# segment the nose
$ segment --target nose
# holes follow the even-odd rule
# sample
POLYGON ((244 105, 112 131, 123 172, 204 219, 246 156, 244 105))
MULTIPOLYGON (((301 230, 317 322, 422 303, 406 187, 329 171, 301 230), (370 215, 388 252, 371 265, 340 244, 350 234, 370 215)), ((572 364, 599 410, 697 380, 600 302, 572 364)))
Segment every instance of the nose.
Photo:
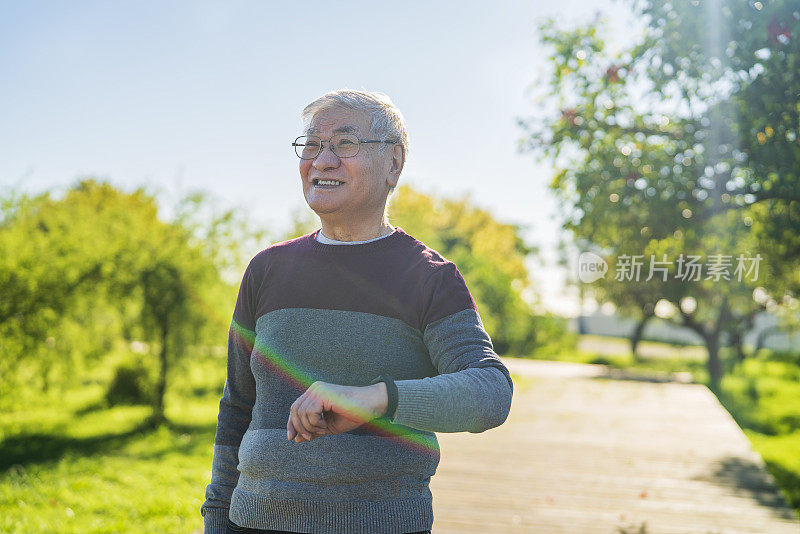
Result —
POLYGON ((339 166, 340 160, 334 153, 330 146, 330 142, 323 142, 323 149, 312 162, 315 169, 322 171, 335 168, 339 166))

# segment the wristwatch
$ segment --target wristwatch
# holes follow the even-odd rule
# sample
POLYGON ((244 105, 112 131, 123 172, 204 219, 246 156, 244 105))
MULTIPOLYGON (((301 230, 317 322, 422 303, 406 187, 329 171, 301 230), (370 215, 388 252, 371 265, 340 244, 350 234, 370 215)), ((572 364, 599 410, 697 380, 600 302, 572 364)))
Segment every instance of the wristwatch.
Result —
POLYGON ((383 374, 372 381, 370 385, 373 385, 383 381, 386 384, 388 399, 386 412, 380 417, 385 417, 391 421, 397 408, 398 402, 398 390, 392 378, 387 374, 383 374))

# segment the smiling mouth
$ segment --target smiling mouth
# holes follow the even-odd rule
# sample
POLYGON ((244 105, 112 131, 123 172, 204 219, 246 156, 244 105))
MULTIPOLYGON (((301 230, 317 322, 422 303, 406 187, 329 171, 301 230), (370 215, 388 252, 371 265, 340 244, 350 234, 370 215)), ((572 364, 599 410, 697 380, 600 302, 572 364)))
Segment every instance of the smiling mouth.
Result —
POLYGON ((312 182, 314 185, 324 187, 336 187, 344 183, 340 181, 336 180, 313 179, 312 182))

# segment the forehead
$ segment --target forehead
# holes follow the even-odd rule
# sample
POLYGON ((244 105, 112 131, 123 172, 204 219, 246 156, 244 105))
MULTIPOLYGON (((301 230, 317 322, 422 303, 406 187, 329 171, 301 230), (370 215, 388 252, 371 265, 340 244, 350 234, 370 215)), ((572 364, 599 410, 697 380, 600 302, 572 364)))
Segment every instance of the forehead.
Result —
POLYGON ((320 135, 331 135, 337 133, 352 133, 363 135, 369 131, 370 125, 367 115, 361 111, 336 107, 321 110, 315 113, 308 126, 306 133, 320 135))

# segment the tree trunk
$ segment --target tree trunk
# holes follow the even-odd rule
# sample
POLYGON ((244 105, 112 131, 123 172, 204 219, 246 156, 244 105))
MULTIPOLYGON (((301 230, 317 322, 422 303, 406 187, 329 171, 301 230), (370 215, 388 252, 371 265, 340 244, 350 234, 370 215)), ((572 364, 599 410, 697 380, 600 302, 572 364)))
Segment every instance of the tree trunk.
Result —
POLYGON ((168 348, 167 344, 168 332, 167 320, 161 322, 161 349, 159 355, 159 372, 156 387, 152 420, 153 424, 159 424, 166 421, 164 405, 164 398, 166 386, 166 377, 168 365, 167 360, 168 348))
POLYGON ((735 350, 737 359, 740 363, 744 361, 746 357, 743 347, 742 335, 740 331, 731 332, 731 345, 735 350))
POLYGON ((709 334, 705 339, 708 355, 707 368, 709 375, 710 387, 716 394, 718 391, 722 376, 722 368, 719 356, 719 337, 715 334, 709 334))
POLYGON ((642 319, 638 323, 635 328, 630 339, 631 346, 631 350, 633 355, 634 360, 638 362, 642 361, 637 352, 637 347, 641 339, 643 331, 647 323, 652 317, 651 315, 644 315, 642 319))
POLYGON ((582 335, 587 333, 587 329, 585 325, 585 318, 582 314, 582 313, 578 315, 577 319, 578 335, 582 335))
POLYGON ((778 326, 770 326, 772 327, 767 327, 760 330, 757 336, 756 342, 754 350, 754 354, 757 354, 765 345, 767 338, 780 330, 778 326))
POLYGON ((715 393, 718 393, 723 372, 719 354, 721 334, 728 319, 728 298, 727 295, 723 297, 716 323, 711 331, 705 336, 708 353, 708 367, 710 386, 715 393))
POLYGON ((722 301, 716 323, 711 329, 695 321, 691 315, 686 313, 681 313, 683 322, 682 326, 690 328, 699 334, 704 341, 708 352, 707 368, 709 375, 709 387, 717 395, 723 373, 722 366, 719 354, 720 342, 720 335, 728 317, 728 299, 726 295, 722 301))

